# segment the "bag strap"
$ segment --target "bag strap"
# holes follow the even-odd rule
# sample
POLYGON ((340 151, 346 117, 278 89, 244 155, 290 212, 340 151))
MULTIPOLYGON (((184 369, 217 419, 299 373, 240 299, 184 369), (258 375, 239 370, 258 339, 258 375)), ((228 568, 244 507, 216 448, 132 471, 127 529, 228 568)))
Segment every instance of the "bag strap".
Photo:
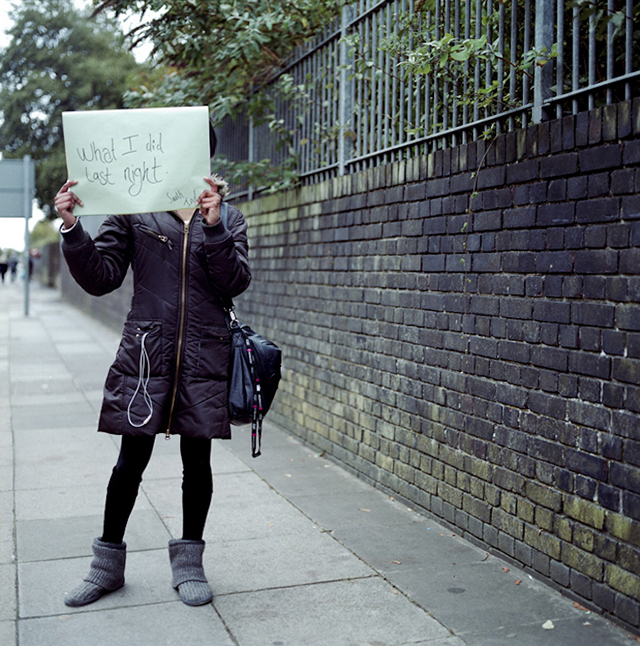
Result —
MULTIPOLYGON (((229 323, 237 320, 235 316, 233 300, 229 298, 227 299, 219 297, 222 302, 223 308, 227 314, 230 320, 226 322, 229 328, 229 323)), ((223 201, 220 205, 220 219, 227 230, 228 228, 228 203, 223 201)))
POLYGON ((244 344, 250 375, 253 403, 251 426, 251 441, 252 457, 255 458, 261 455, 261 448, 263 417, 263 402, 262 385, 256 370, 256 360, 254 347, 246 332, 235 315, 233 307, 226 309, 229 320, 227 324, 231 333, 239 334, 244 344))
POLYGON ((262 424, 263 418, 263 409, 262 390, 259 377, 256 373, 254 351, 251 342, 247 336, 243 334, 246 348, 253 390, 253 410, 251 426, 251 439, 252 457, 255 458, 261 455, 262 424))

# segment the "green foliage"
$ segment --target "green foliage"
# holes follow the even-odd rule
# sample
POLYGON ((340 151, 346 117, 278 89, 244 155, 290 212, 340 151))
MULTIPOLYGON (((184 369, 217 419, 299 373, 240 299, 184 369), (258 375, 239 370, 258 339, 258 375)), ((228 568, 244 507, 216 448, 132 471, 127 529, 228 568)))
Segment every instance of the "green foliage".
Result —
POLYGON ((88 13, 77 9, 71 0, 24 0, 11 14, 14 24, 9 31, 10 43, 0 54, 0 109, 3 119, 0 129, 0 146, 5 157, 20 157, 29 153, 36 162, 36 197, 40 207, 47 213, 53 216, 53 198, 66 178, 66 165, 63 147, 61 115, 63 111, 119 108, 123 106, 122 95, 127 85, 127 79, 137 68, 136 60, 125 48, 122 33, 116 21, 105 16, 89 19, 88 13))
POLYGON ((296 47, 312 36, 337 13, 342 0, 171 0, 167 2, 156 0, 106 0, 97 3, 96 13, 111 11, 118 15, 131 12, 141 15, 154 11, 154 15, 129 35, 133 42, 150 41, 154 46, 153 55, 155 64, 161 66, 161 72, 146 73, 141 82, 126 97, 130 106, 200 105, 207 104, 219 120, 231 112, 278 70, 296 47))
POLYGON ((48 244, 53 243, 58 243, 60 235, 58 229, 53 226, 51 220, 43 219, 36 223, 30 235, 30 248, 42 248, 48 244))

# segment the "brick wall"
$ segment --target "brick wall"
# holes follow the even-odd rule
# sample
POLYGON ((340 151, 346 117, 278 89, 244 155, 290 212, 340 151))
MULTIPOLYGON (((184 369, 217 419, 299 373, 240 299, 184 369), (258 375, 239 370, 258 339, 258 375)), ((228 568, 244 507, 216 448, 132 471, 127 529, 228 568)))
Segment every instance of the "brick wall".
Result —
POLYGON ((462 534, 504 554, 568 594, 638 630, 640 614, 640 276, 640 109, 628 102, 501 135, 492 145, 478 142, 242 205, 250 226, 254 283, 239 303, 249 322, 284 348, 285 376, 271 416, 275 422, 337 459, 369 481, 440 518, 462 534))
MULTIPOLYGON (((336 459, 368 481, 435 516, 466 537, 504 555, 591 608, 599 610, 639 632, 640 617, 640 221, 640 105, 625 103, 501 135, 492 145, 478 142, 241 205, 249 221, 253 284, 237 302, 248 323, 283 347, 285 368, 283 381, 270 417, 281 426, 336 459)), ((67 275, 62 279, 64 294, 95 314, 120 325, 130 301, 130 285, 103 300, 79 295, 67 275)), ((263 460, 269 460, 269 438, 265 436, 263 460)))

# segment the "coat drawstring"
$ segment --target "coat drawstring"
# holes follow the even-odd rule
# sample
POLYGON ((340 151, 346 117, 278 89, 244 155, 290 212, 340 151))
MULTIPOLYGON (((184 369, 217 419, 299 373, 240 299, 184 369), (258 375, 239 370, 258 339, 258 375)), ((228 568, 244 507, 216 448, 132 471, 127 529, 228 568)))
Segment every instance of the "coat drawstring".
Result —
POLYGON ((145 344, 146 338, 149 333, 147 332, 142 335, 139 363, 139 376, 137 385, 127 408, 127 416, 130 425, 136 428, 140 428, 145 425, 151 420, 153 413, 153 402, 148 392, 147 388, 150 377, 150 362, 147 350, 145 344), (149 410, 148 416, 140 423, 136 423, 132 420, 131 409, 133 403, 142 388, 143 399, 149 410))

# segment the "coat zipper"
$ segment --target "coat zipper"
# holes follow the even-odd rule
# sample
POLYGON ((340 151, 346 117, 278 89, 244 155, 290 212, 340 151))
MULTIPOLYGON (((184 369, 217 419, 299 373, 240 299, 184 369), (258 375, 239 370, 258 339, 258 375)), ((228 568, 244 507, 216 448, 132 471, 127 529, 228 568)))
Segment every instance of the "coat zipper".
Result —
POLYGON ((182 264, 181 289, 180 314, 178 341, 174 379, 174 383, 168 420, 168 424, 165 435, 166 440, 170 440, 170 431, 172 423, 179 382, 178 383, 180 368, 186 310, 186 280, 187 258, 189 227, 189 222, 184 222, 184 234, 182 264))
POLYGON ((168 236, 159 233, 149 227, 144 226, 140 226, 140 229, 146 234, 162 243, 167 245, 169 249, 172 249, 172 245, 170 240, 168 236))

